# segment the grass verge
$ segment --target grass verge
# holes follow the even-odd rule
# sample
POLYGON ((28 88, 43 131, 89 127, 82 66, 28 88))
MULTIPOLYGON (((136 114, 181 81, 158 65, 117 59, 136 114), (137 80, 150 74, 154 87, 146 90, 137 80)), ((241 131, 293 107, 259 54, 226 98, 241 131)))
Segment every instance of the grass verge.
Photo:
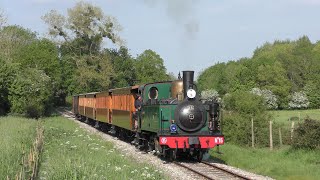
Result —
POLYGON ((33 144, 33 142, 36 136, 36 132, 37 122, 36 120, 27 119, 18 117, 12 117, 0 117, 0 159, 0 179, 8 179, 6 178, 14 179, 19 173, 21 169, 22 165, 22 160, 23 156, 28 155, 29 151, 33 144))
POLYGON ((105 141, 97 136, 88 134, 75 123, 62 117, 53 117, 44 120, 45 132, 45 142, 42 160, 43 160, 40 170, 40 179, 120 179, 165 179, 161 174, 162 172, 148 165, 135 162, 122 155, 115 149, 111 143, 105 141))
POLYGON ((320 155, 320 151, 293 150, 288 147, 283 148, 271 151, 268 149, 257 149, 245 148, 230 144, 226 144, 222 146, 221 145, 220 150, 223 154, 219 154, 215 152, 215 150, 210 151, 211 156, 219 158, 227 164, 233 166, 253 172, 259 174, 268 176, 277 179, 289 179, 287 180, 301 179, 312 180, 319 179, 320 175, 320 161, 319 159, 320 155))

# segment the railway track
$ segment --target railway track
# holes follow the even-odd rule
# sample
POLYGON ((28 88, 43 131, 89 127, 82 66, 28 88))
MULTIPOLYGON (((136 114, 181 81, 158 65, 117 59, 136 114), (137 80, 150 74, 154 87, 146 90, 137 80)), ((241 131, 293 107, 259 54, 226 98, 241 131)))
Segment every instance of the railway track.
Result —
MULTIPOLYGON (((194 174, 192 178, 196 179, 200 179, 198 178, 201 177, 204 179, 217 180, 224 179, 222 180, 229 179, 238 179, 251 180, 251 178, 244 176, 218 166, 209 162, 203 161, 199 163, 189 162, 178 162, 174 161, 173 163, 178 166, 186 169, 194 174)), ((72 118, 76 118, 72 112, 65 109, 59 109, 58 112, 72 118)))
POLYGON ((194 178, 201 177, 205 179, 216 180, 234 179, 238 179, 251 180, 251 178, 244 176, 223 168, 217 166, 208 162, 203 161, 199 163, 179 162, 173 162, 173 163, 188 170, 193 172, 197 177, 194 178))

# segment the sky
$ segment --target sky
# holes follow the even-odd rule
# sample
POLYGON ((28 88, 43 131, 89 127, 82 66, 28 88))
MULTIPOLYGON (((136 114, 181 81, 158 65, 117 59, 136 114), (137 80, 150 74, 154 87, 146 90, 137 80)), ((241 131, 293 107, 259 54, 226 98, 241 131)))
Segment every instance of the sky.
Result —
MULTIPOLYGON (((136 56, 147 49, 153 50, 161 56, 168 71, 177 75, 179 71, 188 70, 194 70, 196 76, 205 69, 219 62, 225 62, 245 57, 251 57, 255 49, 267 42, 272 42, 276 40, 295 40, 304 35, 308 36, 313 43, 320 41, 320 0, 241 0, 86 0, 91 3, 102 8, 105 14, 115 16, 123 28, 119 35, 125 40, 132 56, 136 56)), ((41 20, 41 16, 54 9, 63 14, 67 15, 67 9, 74 6, 77 0, 0 0, 0 7, 8 17, 8 24, 16 24, 32 30, 38 32, 40 36, 45 36, 49 27, 41 20)), ((115 47, 107 42, 105 47, 115 47)))

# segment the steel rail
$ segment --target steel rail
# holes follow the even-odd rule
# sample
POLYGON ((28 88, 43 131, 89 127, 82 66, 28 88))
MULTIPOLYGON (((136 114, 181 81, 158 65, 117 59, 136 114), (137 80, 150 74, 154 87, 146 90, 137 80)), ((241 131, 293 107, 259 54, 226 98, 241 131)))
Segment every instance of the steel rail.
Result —
MULTIPOLYGON (((201 161, 201 163, 214 168, 224 172, 228 174, 236 177, 242 179, 247 180, 251 180, 250 178, 243 175, 238 174, 226 169, 220 167, 205 161, 201 161)), ((190 167, 187 166, 175 161, 173 161, 173 163, 179 166, 189 170, 196 174, 201 176, 205 178, 210 180, 214 180, 214 178, 210 177, 207 175, 201 172, 195 170, 190 167)), ((62 114, 64 113, 73 118, 75 118, 74 114, 70 111, 66 109, 58 110, 58 112, 62 114)))
POLYGON ((242 179, 248 180, 252 180, 250 178, 243 175, 238 174, 233 172, 230 170, 225 169, 210 163, 205 161, 200 162, 202 163, 212 167, 220 170, 232 175, 242 179))
POLYGON ((206 175, 202 173, 191 168, 180 163, 174 161, 173 163, 177 165, 187 169, 201 176, 207 178, 205 179, 214 180, 213 178, 206 175))

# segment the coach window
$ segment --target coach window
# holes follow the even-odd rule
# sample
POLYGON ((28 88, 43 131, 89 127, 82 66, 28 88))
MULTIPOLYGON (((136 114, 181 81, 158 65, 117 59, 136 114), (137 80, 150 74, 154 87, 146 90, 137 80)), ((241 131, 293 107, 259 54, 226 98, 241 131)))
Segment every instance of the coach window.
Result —
POLYGON ((157 99, 158 97, 158 89, 155 87, 151 87, 153 88, 150 88, 148 96, 149 96, 149 99, 157 99))

